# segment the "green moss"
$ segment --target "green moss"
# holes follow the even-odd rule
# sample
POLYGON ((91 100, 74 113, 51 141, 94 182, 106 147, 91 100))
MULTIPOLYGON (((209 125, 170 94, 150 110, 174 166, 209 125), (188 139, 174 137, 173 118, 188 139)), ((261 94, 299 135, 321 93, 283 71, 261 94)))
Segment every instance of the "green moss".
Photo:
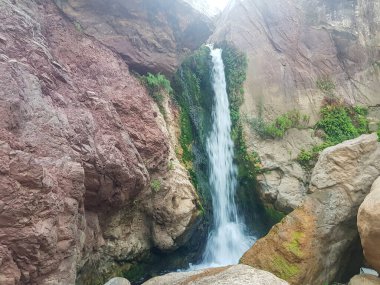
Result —
POLYGON ((273 206, 274 205, 265 205, 265 210, 266 214, 269 218, 272 224, 275 224, 281 221, 281 220, 287 215, 281 212, 276 210, 273 206))
POLYGON ((295 232, 292 233, 292 239, 290 243, 286 244, 286 248, 295 255, 299 257, 300 257, 303 255, 302 250, 300 246, 300 240, 304 237, 304 233, 295 231, 295 232))
POLYGON ((242 123, 240 113, 240 108, 244 100, 244 92, 243 85, 246 79, 246 72, 248 64, 247 59, 245 54, 241 52, 235 47, 227 42, 224 42, 218 45, 223 49, 222 57, 225 67, 225 71, 227 87, 227 91, 230 103, 230 112, 232 124, 232 138, 235 144, 235 157, 238 170, 239 179, 248 181, 253 184, 255 180, 256 175, 260 170, 260 159, 256 152, 249 152, 244 137, 242 123))
POLYGON ((142 277, 146 274, 147 265, 143 263, 134 263, 129 266, 128 270, 122 272, 122 273, 123 274, 118 276, 122 276, 127 279, 131 282, 133 283, 136 282, 141 281, 142 277))
POLYGON ((156 179, 152 180, 150 185, 153 192, 157 192, 156 193, 160 191, 161 189, 161 181, 159 179, 156 179))
POLYGON ((112 262, 103 264, 98 261, 93 263, 89 262, 84 266, 80 272, 78 272, 76 283, 78 285, 102 285, 112 278, 115 277, 120 277, 124 276, 125 272, 127 272, 131 269, 132 265, 131 263, 120 263, 112 262))
POLYGON ((285 258, 279 255, 275 255, 273 259, 272 260, 273 272, 275 272, 278 276, 279 277, 287 281, 299 274, 300 270, 298 266, 299 265, 289 263, 285 258))
MULTIPOLYGON (((180 108, 180 135, 179 139, 180 147, 176 151, 177 155, 190 174, 191 180, 202 200, 202 204, 207 205, 206 201, 209 197, 207 171, 208 167, 206 150, 205 146, 207 137, 211 126, 211 120, 213 96, 211 81, 211 62, 210 51, 207 47, 203 46, 189 57, 185 59, 181 66, 173 78, 174 99, 180 108)), ((200 205, 203 213, 206 210, 200 205)))

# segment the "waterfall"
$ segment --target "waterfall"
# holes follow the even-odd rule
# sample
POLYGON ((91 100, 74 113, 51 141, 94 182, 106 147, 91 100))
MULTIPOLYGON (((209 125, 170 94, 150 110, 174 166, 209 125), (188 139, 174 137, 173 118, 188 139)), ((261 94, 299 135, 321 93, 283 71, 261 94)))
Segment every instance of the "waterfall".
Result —
POLYGON ((237 169, 233 162, 234 152, 234 145, 231 136, 231 122, 228 97, 226 89, 226 81, 221 49, 214 49, 211 45, 210 47, 213 66, 212 75, 212 83, 215 95, 212 116, 212 129, 207 141, 206 148, 209 159, 210 175, 209 179, 211 188, 213 215, 213 225, 208 237, 206 248, 203 257, 202 264, 198 267, 212 267, 237 264, 244 252, 249 249, 253 242, 253 238, 246 234, 245 227, 239 217, 235 200, 235 195, 237 184, 237 169))

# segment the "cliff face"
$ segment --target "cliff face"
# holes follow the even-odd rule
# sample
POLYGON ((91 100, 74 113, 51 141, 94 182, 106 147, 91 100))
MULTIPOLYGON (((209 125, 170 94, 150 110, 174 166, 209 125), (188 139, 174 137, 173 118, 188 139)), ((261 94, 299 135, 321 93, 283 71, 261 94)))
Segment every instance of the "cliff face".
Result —
POLYGON ((171 140, 167 128, 162 126, 157 107, 139 81, 131 75, 123 59, 95 40, 80 32, 60 14, 56 6, 50 1, 19 1, 1 0, 0 5, 0 264, 0 284, 74 284, 77 270, 89 262, 111 263, 131 260, 154 247, 164 250, 174 250, 188 240, 198 219, 197 197, 184 169, 174 157, 175 140, 171 140), (151 182, 155 179, 160 181, 160 188, 151 190, 151 182), (173 162, 168 170, 169 160, 173 162))
MULTIPOLYGON (((268 235, 261 239, 242 257, 241 262, 271 272, 292 284, 329 284, 334 281, 345 283, 343 275, 351 262, 361 262, 351 255, 359 236, 356 224, 358 210, 366 195, 370 193, 371 186, 379 176, 380 170, 380 145, 376 134, 362 136, 353 140, 346 141, 341 144, 325 149, 322 153, 312 173, 308 196, 303 205, 292 212, 279 223, 272 228, 268 235)), ((372 223, 374 231, 376 226, 372 223)))
MULTIPOLYGON (((317 82, 321 80, 331 81, 336 86, 334 91, 337 97, 342 98, 348 102, 373 106, 380 104, 380 97, 378 91, 380 87, 380 71, 379 67, 380 57, 380 4, 376 1, 298 0, 276 1, 246 0, 234 0, 227 8, 218 22, 216 30, 209 40, 215 42, 225 40, 230 41, 247 54, 249 62, 244 96, 245 101, 240 111, 250 119, 258 117, 261 111, 265 120, 272 120, 279 115, 294 109, 310 116, 310 127, 316 122, 322 101, 326 95, 324 91, 317 87, 317 82)), ((248 144, 260 155, 265 173, 258 177, 262 192, 268 202, 275 203, 278 209, 289 211, 300 205, 305 197, 308 182, 307 173, 294 161, 302 149, 309 149, 320 142, 319 138, 314 136, 314 131, 293 130, 282 140, 261 140, 247 123, 245 127, 248 144)))
POLYGON ((196 11, 187 2, 180 0, 175 1, 155 0, 133 1, 115 0, 110 1, 94 0, 70 0, 66 1, 56 0, 56 2, 65 14, 75 21, 77 26, 87 34, 93 36, 122 55, 131 68, 136 71, 144 73, 148 71, 169 74, 175 71, 184 56, 204 43, 213 30, 211 20, 201 13, 196 11))
POLYGON ((246 86, 246 103, 242 109, 250 115, 257 114, 257 106, 261 101, 268 116, 296 108, 302 109, 309 114, 315 114, 323 94, 316 86, 316 81, 328 75, 337 85, 337 93, 351 102, 373 105, 380 103, 380 98, 377 93, 380 84, 377 65, 380 58, 380 36, 379 3, 375 1, 350 1, 322 0, 305 1, 305 0, 286 1, 234 0, 223 14, 211 39, 212 41, 229 40, 248 54, 249 61, 248 78, 246 86))

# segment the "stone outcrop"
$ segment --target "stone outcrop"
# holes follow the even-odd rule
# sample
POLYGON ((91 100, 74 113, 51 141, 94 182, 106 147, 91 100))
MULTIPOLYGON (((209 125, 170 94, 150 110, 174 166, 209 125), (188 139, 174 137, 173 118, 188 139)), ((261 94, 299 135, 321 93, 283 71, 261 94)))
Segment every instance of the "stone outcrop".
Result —
POLYGON ((0 0, 0 248, 0 283, 5 285, 22 284, 74 284, 78 270, 83 274, 83 266, 100 263, 96 273, 101 274, 106 265, 130 261, 155 247, 168 251, 176 249, 189 239, 199 217, 198 199, 185 170, 174 157, 174 146, 171 137, 158 121, 157 107, 140 81, 130 74, 128 67, 122 58, 99 42, 81 32, 62 15, 52 1, 20 1, 0 0), (162 186, 157 192, 152 190, 151 183, 156 179, 163 179, 162 186), (169 169, 170 160, 174 161, 169 169))
POLYGON ((360 137, 326 149, 322 153, 313 171, 311 178, 311 184, 308 190, 310 194, 306 198, 302 206, 293 211, 280 223, 274 226, 267 236, 261 239, 242 257, 241 262, 273 273, 292 284, 321 284, 337 280, 340 268, 344 268, 349 259, 350 249, 358 238, 358 234, 356 226, 356 215, 359 207, 370 190, 371 186, 380 173, 380 145, 375 134, 360 137))
MULTIPOLYGON (((310 126, 317 120, 322 99, 327 95, 317 85, 318 80, 331 80, 336 86, 334 93, 348 102, 371 106, 380 105, 380 97, 378 93, 380 86, 379 72, 380 52, 380 3, 376 1, 300 0, 276 0, 272 1, 252 0, 237 0, 231 2, 217 22, 215 31, 209 41, 216 42, 225 40, 230 42, 247 54, 248 60, 247 79, 245 83, 244 103, 240 110, 248 119, 257 118, 262 110, 263 119, 272 120, 279 115, 295 109, 310 116, 310 126)), ((293 144, 283 146, 284 142, 273 142, 262 140, 255 135, 249 123, 245 123, 248 146, 259 154, 268 177, 260 177, 260 191, 281 210, 288 211, 298 205, 304 195, 304 181, 309 179, 305 173, 301 173, 300 166, 291 160, 299 154, 300 148, 314 141, 313 132, 303 132, 304 138, 296 137, 293 144), (286 154, 286 161, 275 155, 270 146, 287 150, 291 155, 286 154), (296 177, 288 173, 290 169, 296 169, 296 177), (288 185, 292 188, 291 193, 284 191, 288 185), (294 203, 289 198, 290 194, 296 197, 294 203)))
POLYGON ((184 1, 180 0, 173 1, 159 0, 134 0, 130 1, 118 0, 105 1, 101 0, 70 0, 66 1, 55 0, 64 13, 72 19, 79 30, 94 37, 123 56, 124 59, 132 69, 141 73, 150 72, 170 74, 178 67, 184 56, 204 43, 213 31, 213 25, 211 20, 184 1))
POLYGON ((321 139, 314 135, 314 130, 310 129, 298 129, 294 128, 287 131, 283 139, 279 140, 262 140, 256 134, 248 133, 247 141, 256 141, 254 150, 260 154, 262 174, 257 175, 257 179, 260 189, 260 193, 264 202, 274 205, 276 209, 286 213, 291 211, 301 205, 307 195, 307 191, 310 178, 308 171, 303 168, 300 164, 295 161, 298 155, 302 149, 311 149, 313 146, 322 143, 321 139))
POLYGON ((278 278, 271 273, 260 270, 244 265, 236 265, 234 266, 219 268, 208 269, 196 271, 173 273, 151 279, 142 284, 145 285, 165 285, 169 284, 174 285, 220 285, 224 284, 233 285, 286 285, 288 283, 278 278))
POLYGON ((361 205, 359 209, 357 223, 361 240, 362 245, 365 258, 369 265, 379 272, 380 272, 380 249, 379 245, 380 241, 380 176, 372 186, 370 194, 366 197, 364 201, 361 205))
POLYGON ((350 281, 348 285, 380 285, 380 278, 379 278, 375 276, 364 274, 360 275, 357 275, 353 277, 350 281))
POLYGON ((328 76, 336 85, 336 93, 353 103, 357 102, 367 105, 375 105, 380 103, 378 92, 380 81, 378 75, 378 64, 380 57, 378 46, 380 42, 380 3, 373 1, 355 1, 321 0, 269 1, 254 0, 250 1, 236 0, 231 3, 220 18, 215 31, 211 37, 211 41, 229 40, 247 54, 249 61, 248 76, 245 88, 245 103, 242 109, 249 116, 257 116, 259 104, 263 109, 264 115, 269 117, 295 109, 302 110, 313 118, 317 113, 323 93, 316 85, 317 80, 328 76))

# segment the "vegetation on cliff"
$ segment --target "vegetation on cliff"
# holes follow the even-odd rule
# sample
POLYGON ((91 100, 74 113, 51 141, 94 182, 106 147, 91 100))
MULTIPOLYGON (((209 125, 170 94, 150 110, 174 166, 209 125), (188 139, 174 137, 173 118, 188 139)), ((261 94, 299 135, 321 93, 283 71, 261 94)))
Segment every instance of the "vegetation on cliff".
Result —
MULTIPOLYGON (((214 91, 212 87, 212 65, 210 51, 207 47, 203 46, 183 62, 180 68, 175 75, 173 81, 174 97, 180 108, 180 126, 181 130, 180 141, 181 149, 176 150, 178 155, 190 173, 193 182, 204 202, 206 211, 209 211, 210 200, 208 178, 208 160, 206 150, 206 142, 211 126, 214 91)), ((230 112, 232 124, 232 137, 235 148, 235 163, 238 168, 238 181, 237 198, 248 223, 262 224, 262 232, 266 231, 264 224, 269 225, 278 220, 280 216, 270 210, 266 215, 263 207, 260 203, 255 189, 256 181, 255 177, 260 168, 260 160, 255 152, 249 151, 244 138, 240 107, 243 102, 243 84, 246 78, 247 61, 246 56, 230 44, 223 42, 216 46, 223 49, 222 56, 225 67, 226 82, 230 105, 230 112), (254 211, 261 213, 258 218, 254 211), (271 215, 267 215, 270 211, 271 215)))
POLYGON ((302 114, 297 110, 293 110, 279 116, 275 120, 271 122, 265 122, 262 117, 261 112, 259 112, 259 117, 252 119, 251 124, 252 127, 261 138, 266 139, 270 139, 283 138, 287 130, 291 128, 307 128, 310 118, 308 115, 302 114))
POLYGON ((309 168, 315 163, 318 158, 320 152, 326 148, 340 143, 346 140, 352 139, 369 132, 369 123, 366 117, 368 113, 368 109, 361 106, 354 106, 346 104, 340 100, 330 98, 325 100, 324 104, 320 111, 320 120, 315 124, 315 129, 322 131, 322 137, 324 141, 322 144, 314 146, 311 150, 301 150, 297 160, 302 166, 309 168))
POLYGON ((165 110, 163 106, 164 96, 164 92, 171 94, 173 90, 172 90, 170 82, 165 76, 159 73, 154 75, 155 74, 148 73, 148 74, 142 77, 142 80, 149 92, 149 94, 154 100, 157 104, 161 113, 165 116, 165 110))
POLYGON ((206 151, 205 147, 207 135, 210 130, 213 96, 211 81, 211 60, 209 50, 206 46, 203 46, 184 61, 179 69, 176 73, 173 79, 174 98, 180 109, 180 136, 179 140, 181 148, 177 150, 177 154, 189 172, 193 183, 203 201, 207 200, 208 190, 207 168, 208 168, 206 151))

